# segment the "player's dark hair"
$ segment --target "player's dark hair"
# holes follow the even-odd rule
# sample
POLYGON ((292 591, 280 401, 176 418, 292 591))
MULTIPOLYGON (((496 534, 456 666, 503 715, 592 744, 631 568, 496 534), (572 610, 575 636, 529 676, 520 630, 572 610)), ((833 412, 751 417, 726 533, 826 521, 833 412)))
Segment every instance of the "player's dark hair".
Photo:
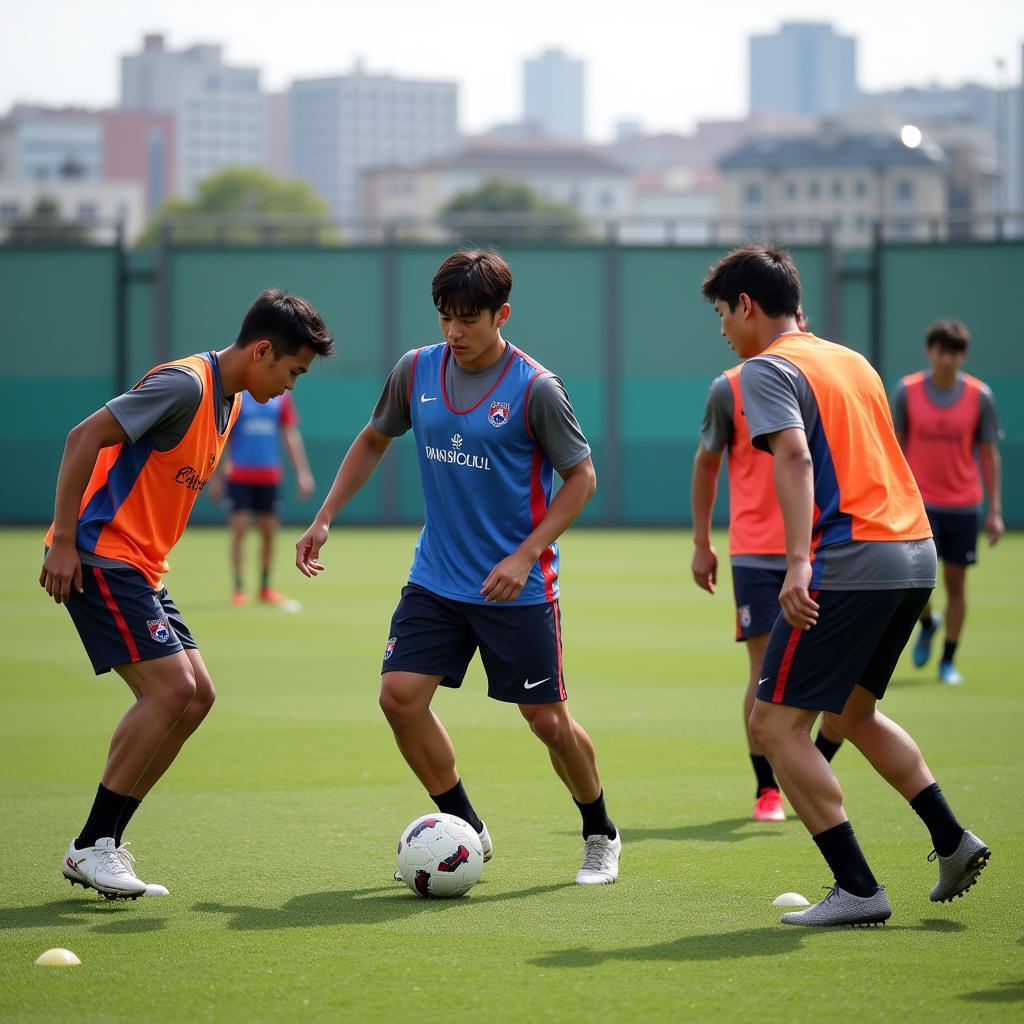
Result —
POLYGON ((928 328, 926 335, 926 348, 938 347, 955 353, 966 352, 972 339, 969 330, 962 322, 954 320, 938 320, 928 328))
POLYGON ((471 250, 454 253, 441 264, 432 281, 432 299, 439 312, 457 315, 476 315, 485 309, 496 314, 508 300, 512 285, 511 271, 503 258, 494 250, 471 250))
POLYGON ((744 292, 756 302, 767 317, 795 316, 801 304, 801 284, 797 269, 789 252, 763 243, 756 243, 732 250, 710 269, 702 284, 702 296, 710 302, 724 301, 733 312, 740 296, 744 292))
POLYGON ((262 340, 270 341, 275 359, 288 355, 295 355, 304 347, 309 347, 319 357, 332 355, 334 347, 333 335, 313 305, 301 297, 287 294, 279 288, 269 288, 262 292, 252 304, 244 316, 235 344, 240 347, 262 340))

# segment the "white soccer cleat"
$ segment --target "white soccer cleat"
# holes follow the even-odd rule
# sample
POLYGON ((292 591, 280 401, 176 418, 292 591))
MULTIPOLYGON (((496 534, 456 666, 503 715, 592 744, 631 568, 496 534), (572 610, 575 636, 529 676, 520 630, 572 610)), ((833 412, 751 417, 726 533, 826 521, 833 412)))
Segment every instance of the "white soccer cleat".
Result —
POLYGON ((62 867, 63 875, 73 884, 80 884, 87 888, 93 888, 108 899, 134 899, 146 894, 147 884, 135 876, 133 868, 133 858, 123 847, 117 848, 112 837, 98 839, 96 845, 79 850, 75 846, 74 839, 70 844, 62 867))
POLYGON ((604 835, 594 835, 586 838, 582 864, 576 878, 576 883, 580 885, 610 884, 615 882, 618 876, 619 862, 622 847, 621 836, 618 832, 613 840, 604 835))
POLYGON ((489 862, 493 856, 493 845, 485 824, 481 820, 481 829, 479 833, 483 856, 484 863, 489 862))

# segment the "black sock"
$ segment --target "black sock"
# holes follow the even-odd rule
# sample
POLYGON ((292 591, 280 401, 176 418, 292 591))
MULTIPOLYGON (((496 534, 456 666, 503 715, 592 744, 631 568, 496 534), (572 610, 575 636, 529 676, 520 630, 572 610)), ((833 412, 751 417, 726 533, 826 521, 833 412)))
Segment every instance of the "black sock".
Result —
POLYGON ((819 728, 818 734, 815 740, 815 746, 822 754, 828 762, 831 762, 835 754, 842 744, 842 739, 838 742, 833 742, 828 739, 819 728))
POLYGON ((76 848, 80 850, 95 845, 98 839, 115 836, 118 821, 127 798, 108 789, 101 783, 98 787, 97 793, 87 821, 75 843, 76 848))
POLYGON ((924 626, 929 629, 936 627, 936 621, 934 615, 930 610, 926 614, 922 614, 919 621, 924 626))
POLYGON ((862 853, 850 822, 846 821, 812 837, 833 873, 838 886, 853 895, 860 897, 872 896, 878 890, 878 885, 862 853))
POLYGON ((240 594, 243 590, 243 581, 241 575, 236 575, 235 580, 235 591, 240 594))
POLYGON ((750 758, 755 774, 757 782, 757 791, 754 796, 759 796, 762 790, 766 788, 779 788, 768 759, 764 756, 751 754, 750 758))
POLYGON ((261 589, 265 590, 269 588, 269 579, 270 577, 269 570, 263 570, 261 573, 261 589))
POLYGON ((141 801, 130 796, 125 799, 119 818, 115 827, 114 837, 116 846, 120 846, 122 841, 123 834, 133 815, 140 805, 141 801))
POLYGON ((942 659, 942 661, 952 663, 958 643, 958 641, 949 641, 947 640, 944 645, 942 659))
POLYGON ((948 856, 956 850, 965 831, 954 815, 937 783, 933 783, 917 794, 910 802, 910 806, 922 820, 929 831, 936 852, 941 856, 948 856))
POLYGON ((610 839, 614 839, 617 834, 616 828, 608 816, 605 807, 603 789, 594 802, 583 804, 573 799, 581 814, 583 822, 582 833, 585 840, 588 836, 605 835, 610 839))
POLYGON ((430 795, 439 811, 460 817, 468 823, 479 833, 484 826, 474 810, 464 789, 461 778, 450 790, 438 795, 430 795))

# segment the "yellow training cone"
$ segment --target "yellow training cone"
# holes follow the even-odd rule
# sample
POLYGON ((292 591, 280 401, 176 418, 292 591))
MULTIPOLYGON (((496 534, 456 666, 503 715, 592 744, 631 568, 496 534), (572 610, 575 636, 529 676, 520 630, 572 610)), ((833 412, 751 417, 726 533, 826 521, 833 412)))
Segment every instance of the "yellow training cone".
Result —
POLYGON ((81 961, 74 953, 67 949, 61 948, 53 948, 44 952, 37 957, 35 961, 35 965, 46 966, 73 966, 80 965, 81 961))

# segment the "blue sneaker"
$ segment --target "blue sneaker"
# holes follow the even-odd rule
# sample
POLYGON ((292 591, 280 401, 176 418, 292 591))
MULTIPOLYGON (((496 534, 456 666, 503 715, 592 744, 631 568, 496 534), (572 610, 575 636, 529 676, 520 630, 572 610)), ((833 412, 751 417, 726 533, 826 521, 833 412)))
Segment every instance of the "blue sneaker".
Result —
POLYGON ((952 661, 942 661, 940 664, 938 677, 940 682, 947 685, 961 685, 963 682, 963 677, 952 661))
POLYGON ((933 612, 931 618, 931 626, 922 623, 912 653, 913 663, 915 667, 921 668, 928 662, 931 652, 932 643, 942 619, 940 614, 933 612))

